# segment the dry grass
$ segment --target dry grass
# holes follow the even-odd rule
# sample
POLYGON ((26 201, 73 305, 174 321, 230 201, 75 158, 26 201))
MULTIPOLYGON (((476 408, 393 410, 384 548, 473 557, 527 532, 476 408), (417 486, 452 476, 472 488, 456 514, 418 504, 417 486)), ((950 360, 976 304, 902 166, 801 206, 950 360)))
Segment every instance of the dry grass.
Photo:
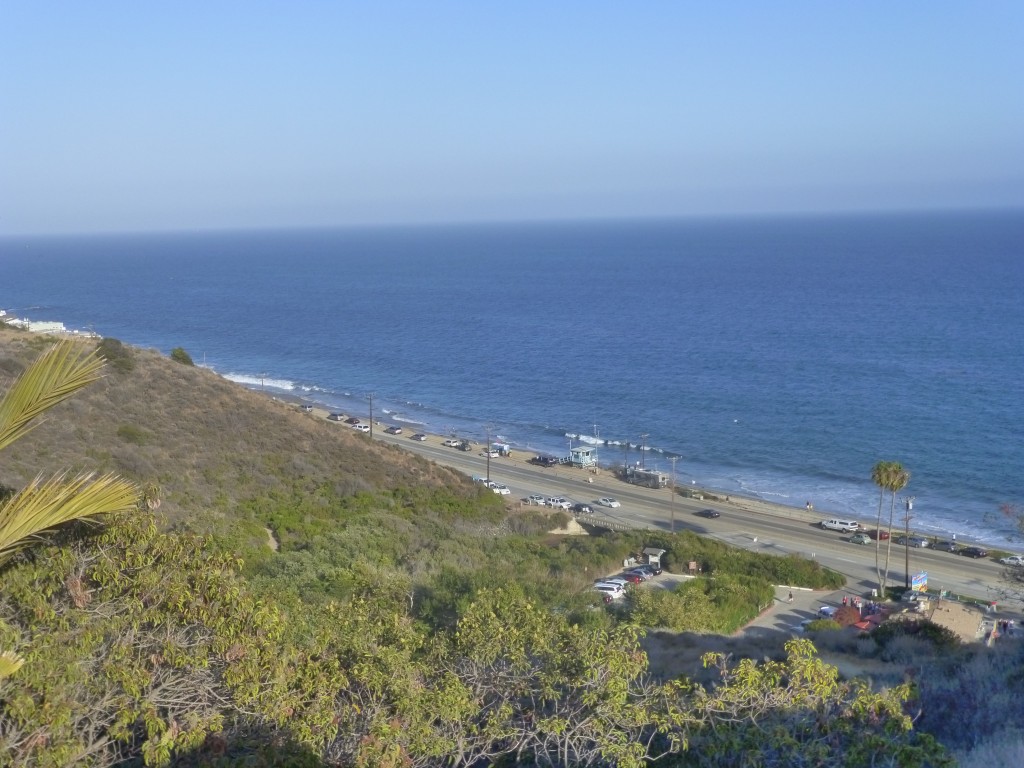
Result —
MULTIPOLYGON (((0 484, 20 487, 39 472, 48 473, 69 467, 116 471, 143 485, 157 483, 163 503, 159 511, 172 523, 229 507, 237 500, 298 482, 307 490, 329 485, 341 495, 413 485, 465 487, 468 496, 475 492, 462 476, 413 455, 302 413, 290 404, 250 391, 205 369, 179 364, 153 350, 132 349, 135 368, 126 374, 108 368, 106 377, 71 401, 53 410, 41 425, 11 449, 0 454, 0 484)), ((0 327, 0 383, 13 381, 49 342, 45 338, 0 327)))

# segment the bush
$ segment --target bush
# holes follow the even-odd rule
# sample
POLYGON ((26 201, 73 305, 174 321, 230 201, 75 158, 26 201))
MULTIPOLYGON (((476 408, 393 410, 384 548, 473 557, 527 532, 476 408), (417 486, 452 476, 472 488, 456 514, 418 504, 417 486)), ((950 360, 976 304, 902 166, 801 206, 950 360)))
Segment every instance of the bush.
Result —
POLYGON ((954 632, 927 619, 922 618, 909 620, 893 620, 885 622, 872 633, 873 640, 883 649, 900 638, 910 636, 930 645, 936 650, 944 651, 958 648, 961 644, 959 636, 954 632))
POLYGON ((190 355, 181 347, 176 347, 170 351, 170 358, 179 363, 190 366, 194 366, 194 363, 190 355))
POLYGON ((806 627, 806 632, 831 631, 835 631, 842 628, 839 623, 832 619, 817 619, 810 622, 806 627))
POLYGON ((118 437, 134 445, 144 445, 150 442, 152 435, 147 431, 133 424, 125 424, 118 428, 117 433, 118 437))
POLYGON ((98 353, 107 361, 111 368, 120 373, 129 373, 134 369, 135 363, 132 353, 131 348, 125 345, 119 340, 112 338, 104 338, 99 344, 97 348, 98 353))

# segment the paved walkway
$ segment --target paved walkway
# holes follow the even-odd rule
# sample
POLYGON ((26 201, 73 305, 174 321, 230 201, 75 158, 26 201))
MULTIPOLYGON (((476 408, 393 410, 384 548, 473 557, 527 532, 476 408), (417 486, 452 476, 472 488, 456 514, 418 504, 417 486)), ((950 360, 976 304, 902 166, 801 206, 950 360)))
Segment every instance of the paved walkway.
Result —
POLYGON ((753 637, 769 635, 775 633, 796 634, 802 621, 816 618, 818 609, 823 606, 840 607, 844 596, 853 596, 861 593, 846 589, 831 591, 814 591, 803 589, 790 589, 786 587, 776 587, 776 593, 773 605, 737 633, 753 637), (788 602, 790 593, 794 596, 792 602, 788 602))

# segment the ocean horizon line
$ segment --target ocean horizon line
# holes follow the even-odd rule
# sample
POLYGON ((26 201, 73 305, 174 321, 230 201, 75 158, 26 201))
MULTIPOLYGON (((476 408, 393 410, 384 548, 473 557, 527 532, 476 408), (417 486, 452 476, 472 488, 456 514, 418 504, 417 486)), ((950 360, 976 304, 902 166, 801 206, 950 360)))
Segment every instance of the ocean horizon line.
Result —
POLYGON ((226 225, 221 226, 136 229, 71 230, 54 232, 32 231, 0 233, 0 241, 115 238, 238 236, 254 234, 291 235, 306 233, 376 233, 423 230, 423 231, 520 227, 620 225, 648 225, 657 224, 797 221, 923 217, 936 216, 1018 215, 1024 211, 1024 205, 962 205, 885 208, 813 209, 686 213, 546 217, 416 220, 400 220, 385 222, 318 223, 226 225))

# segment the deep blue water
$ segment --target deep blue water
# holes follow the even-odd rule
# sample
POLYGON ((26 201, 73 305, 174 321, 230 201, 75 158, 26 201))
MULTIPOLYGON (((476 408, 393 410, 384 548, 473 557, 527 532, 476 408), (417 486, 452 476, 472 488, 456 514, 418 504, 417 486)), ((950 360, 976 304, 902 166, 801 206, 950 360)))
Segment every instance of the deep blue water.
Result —
POLYGON ((386 417, 483 440, 486 425, 515 445, 564 454, 570 433, 615 442, 600 452, 603 464, 624 461, 624 442, 648 444, 645 465, 669 469, 666 452, 678 455, 678 480, 800 506, 811 499, 817 508, 870 520, 878 507, 869 469, 880 459, 900 460, 913 474, 905 495, 915 497, 913 525, 1004 544, 1011 528, 997 510, 1004 501, 1024 504, 1024 211, 978 213, 511 225, 0 240, 0 308, 36 320, 53 320, 166 352, 179 345, 217 371, 246 384, 291 392, 352 412, 367 412, 366 392, 386 417))

